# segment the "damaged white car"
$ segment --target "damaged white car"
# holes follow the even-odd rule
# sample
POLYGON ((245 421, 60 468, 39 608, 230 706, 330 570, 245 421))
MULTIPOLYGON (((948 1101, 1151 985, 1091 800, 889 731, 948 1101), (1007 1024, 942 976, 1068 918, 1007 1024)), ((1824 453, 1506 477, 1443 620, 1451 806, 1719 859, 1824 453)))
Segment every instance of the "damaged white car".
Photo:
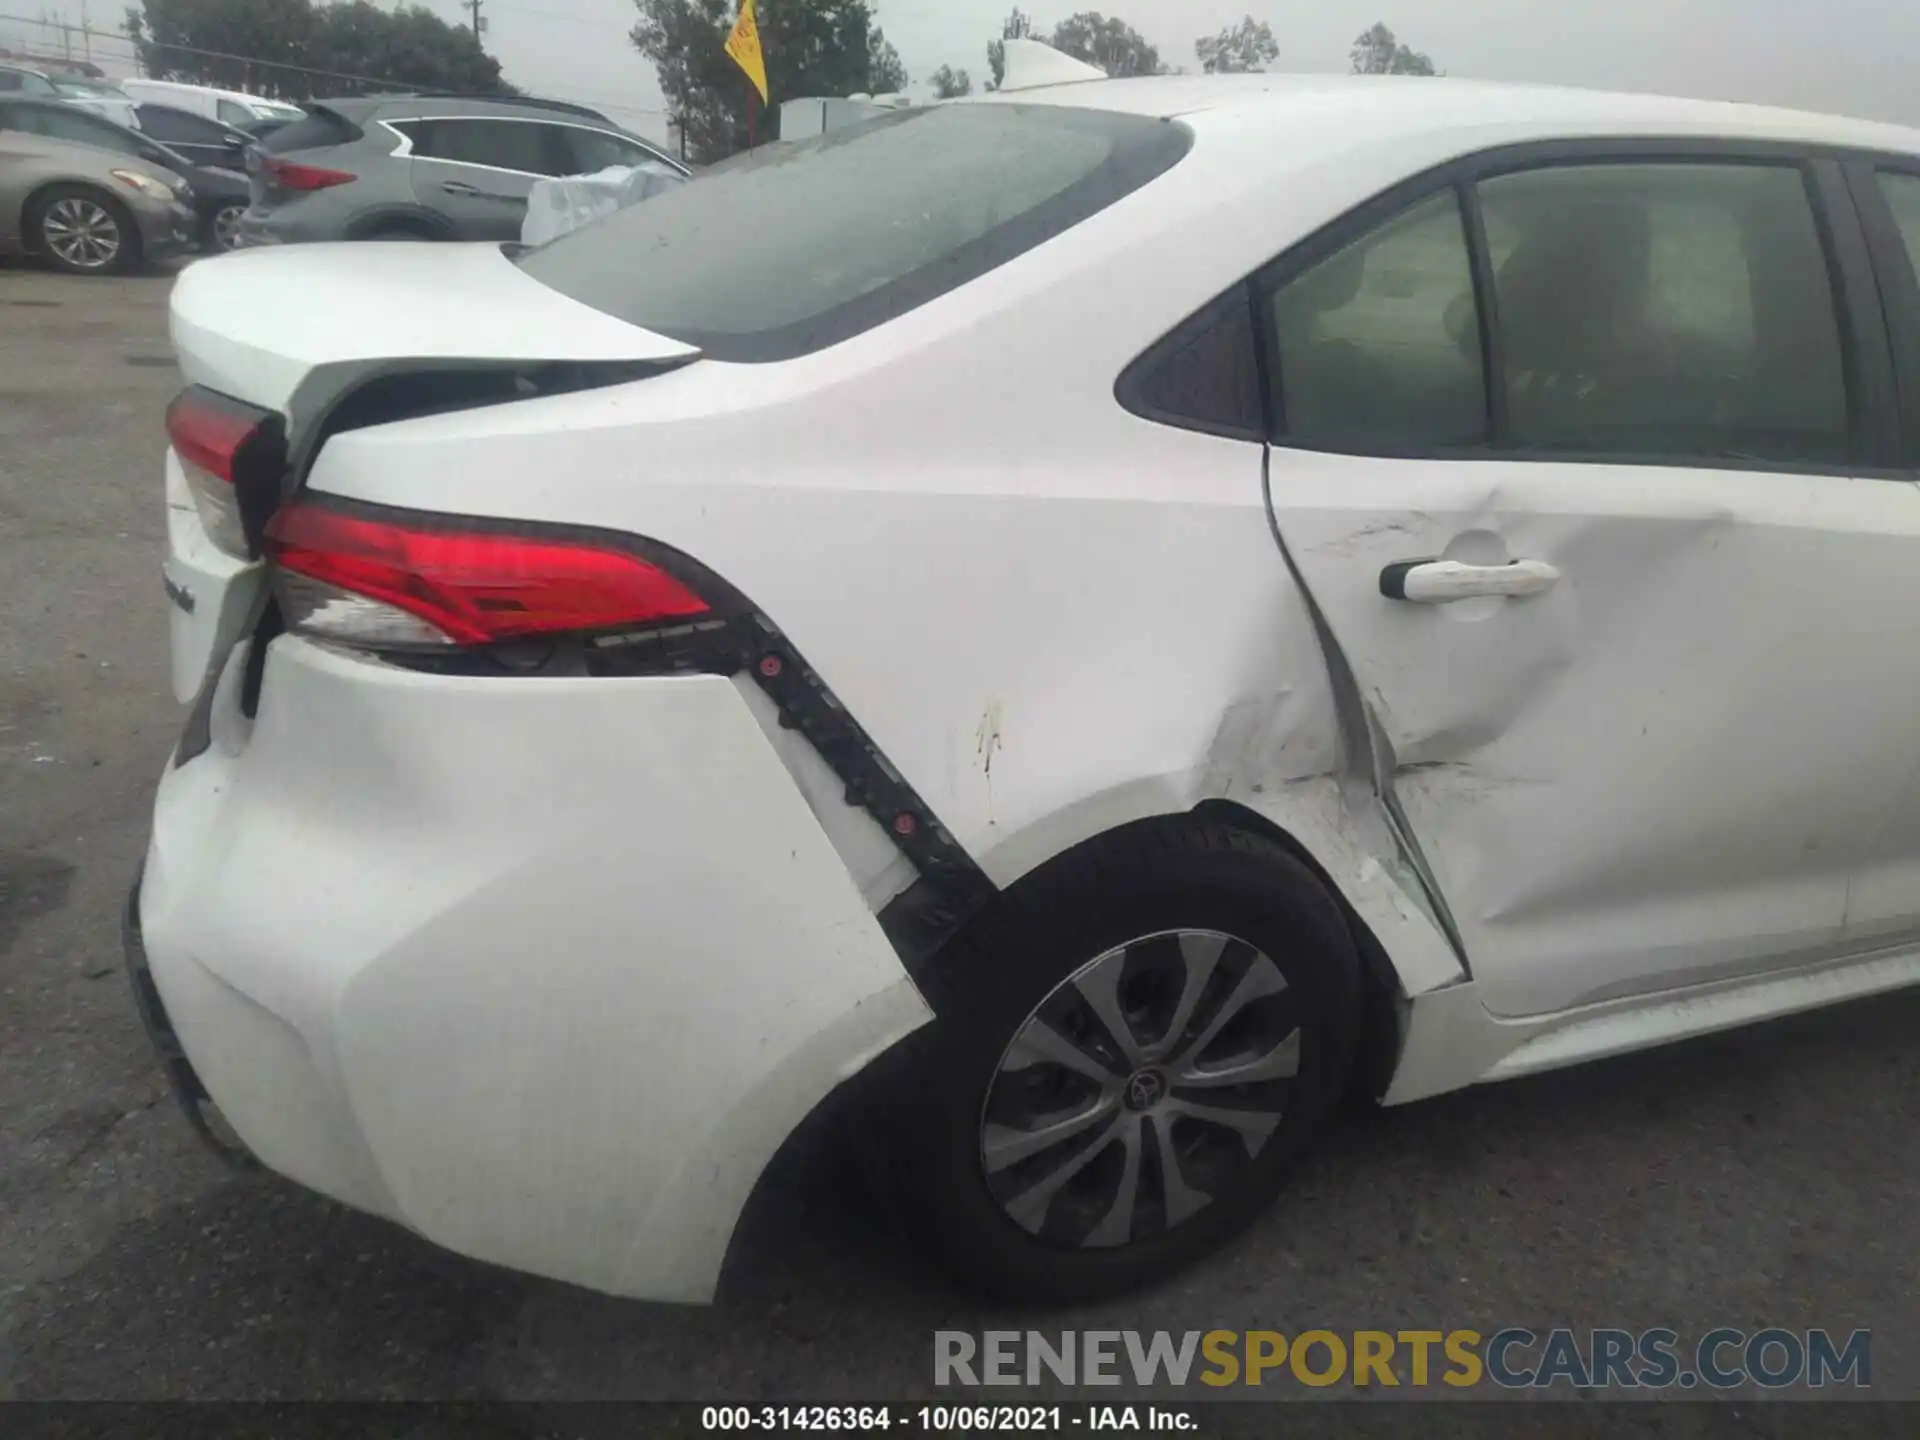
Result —
POLYGON ((310 246, 233 255, 185 271, 172 296, 172 335, 188 385, 167 417, 174 676, 191 715, 162 785, 126 937, 137 995, 189 1109, 271 1169, 472 1256, 624 1295, 707 1301, 741 1209, 776 1149, 833 1095, 847 1096, 914 1229, 956 1273, 1001 1295, 1076 1300, 1164 1276, 1255 1217, 1354 1085, 1393 1104, 1909 984, 1920 978, 1920 650, 1909 633, 1920 608, 1920 133, 1779 111, 1456 82, 1245 76, 1084 82, 911 111, 754 158, 539 247, 310 246))

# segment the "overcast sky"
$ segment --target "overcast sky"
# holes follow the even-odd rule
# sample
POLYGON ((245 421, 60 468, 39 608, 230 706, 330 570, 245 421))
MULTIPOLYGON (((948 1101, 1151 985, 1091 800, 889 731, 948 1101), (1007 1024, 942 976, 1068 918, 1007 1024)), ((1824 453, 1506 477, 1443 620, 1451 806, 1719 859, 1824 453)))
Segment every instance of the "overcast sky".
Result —
MULTIPOLYGON (((1322 0, 1279 4, 1217 3, 1213 0, 1110 0, 1103 8, 1135 25, 1170 63, 1193 64, 1193 40, 1249 13, 1270 24, 1281 47, 1277 70, 1345 71, 1351 39, 1378 19, 1452 75, 1561 83, 1796 105, 1920 125, 1920 9, 1915 0, 1322 0)), ((532 91, 598 104, 648 133, 662 134, 661 96, 653 74, 626 38, 636 14, 631 0, 484 0, 488 45, 513 81, 532 91)), ((986 72, 985 49, 1013 0, 877 0, 875 14, 917 83, 942 64, 967 68, 979 82, 986 72)), ((34 15, 46 10, 78 21, 81 0, 0 0, 0 14, 34 15)), ((1022 4, 1044 32, 1086 1, 1022 4)), ((103 30, 117 27, 118 0, 90 0, 92 24, 103 30)), ((451 21, 466 15, 458 0, 425 0, 451 21)), ((0 18, 0 39, 22 39, 27 31, 0 18)))

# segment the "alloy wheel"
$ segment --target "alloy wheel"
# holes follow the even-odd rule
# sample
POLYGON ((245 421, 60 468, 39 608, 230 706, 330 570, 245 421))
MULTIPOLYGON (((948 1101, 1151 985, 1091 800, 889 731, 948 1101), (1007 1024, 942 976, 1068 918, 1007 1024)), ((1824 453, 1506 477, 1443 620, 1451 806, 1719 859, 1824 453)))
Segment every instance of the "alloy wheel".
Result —
POLYGON ((58 199, 47 209, 42 222, 43 242, 62 262, 76 269, 97 270, 109 268, 119 256, 122 245, 121 227, 103 205, 83 196, 68 195, 58 199))
POLYGON ((1273 959, 1246 941, 1212 930, 1177 930, 1144 936, 1105 952, 1054 987, 1020 1025, 992 1076, 980 1121, 980 1159, 989 1190, 1005 1215, 1038 1239, 1073 1248, 1115 1247, 1158 1236, 1182 1224, 1227 1192, 1261 1152, 1283 1116, 1289 1085, 1301 1067, 1301 1032, 1286 982, 1273 959))
POLYGON ((220 208, 213 217, 212 230, 216 248, 223 252, 234 249, 238 238, 241 218, 247 208, 246 204, 231 204, 220 208))

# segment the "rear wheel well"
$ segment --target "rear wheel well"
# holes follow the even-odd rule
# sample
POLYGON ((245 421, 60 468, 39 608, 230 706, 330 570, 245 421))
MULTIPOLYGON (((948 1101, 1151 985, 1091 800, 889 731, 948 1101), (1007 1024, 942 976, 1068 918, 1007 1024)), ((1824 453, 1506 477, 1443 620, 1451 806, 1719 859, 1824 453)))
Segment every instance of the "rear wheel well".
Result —
POLYGON ((1398 1060, 1405 999, 1397 975, 1383 946, 1312 852, 1290 833, 1260 813, 1230 800, 1214 799, 1201 802, 1194 810, 1195 815, 1262 837, 1288 851, 1320 881, 1343 915, 1362 964, 1362 1034, 1350 1088, 1357 1095, 1376 1100, 1390 1085, 1398 1060))
MULTIPOLYGON (((1276 845, 1301 864, 1316 879, 1341 912, 1360 962, 1362 989, 1361 1037, 1349 1087, 1356 1095, 1375 1100, 1390 1086, 1398 1062, 1406 1001, 1399 978, 1384 947, 1310 849, 1289 832, 1258 812, 1232 801, 1211 798, 1194 807, 1190 814, 1276 845)), ((878 916, 910 976, 925 990, 941 976, 940 960, 977 906, 956 916, 943 906, 938 895, 923 896, 924 881, 897 897, 878 916)), ((1014 882, 1017 887, 1042 871, 1054 868, 1132 828, 1165 824, 1180 819, 1179 811, 1142 818, 1088 837, 1059 852, 1014 882)))
POLYGON ((445 225, 421 215, 407 214, 382 214, 355 223, 349 230, 349 237, 358 240, 376 240, 386 238, 403 238, 427 240, 439 240, 448 238, 451 232, 445 225))

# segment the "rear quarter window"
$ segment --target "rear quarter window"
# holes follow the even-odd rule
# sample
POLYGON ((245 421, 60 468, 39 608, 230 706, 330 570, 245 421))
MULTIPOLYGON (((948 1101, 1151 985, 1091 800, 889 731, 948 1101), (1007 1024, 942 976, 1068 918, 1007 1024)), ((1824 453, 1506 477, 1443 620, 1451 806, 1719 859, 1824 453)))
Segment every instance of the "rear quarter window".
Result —
POLYGON ((997 103, 915 109, 732 160, 686 185, 521 254, 517 260, 531 277, 606 314, 695 345, 715 359, 748 362, 782 360, 821 349, 906 313, 1070 229, 1172 167, 1190 148, 1191 132, 1167 120, 1064 107, 997 103))

